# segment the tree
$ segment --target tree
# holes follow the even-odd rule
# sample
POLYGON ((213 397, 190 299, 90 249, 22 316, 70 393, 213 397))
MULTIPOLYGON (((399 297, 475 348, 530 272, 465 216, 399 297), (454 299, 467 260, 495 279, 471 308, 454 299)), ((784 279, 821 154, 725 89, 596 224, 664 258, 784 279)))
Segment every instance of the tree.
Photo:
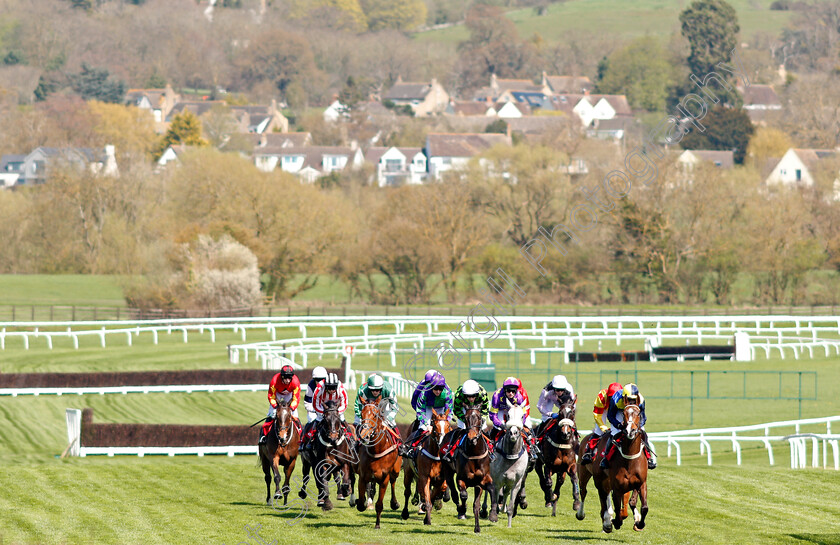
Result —
POLYGON ((425 22, 427 14, 427 9, 423 0, 361 0, 361 6, 367 19, 368 30, 375 31, 386 29, 406 30, 413 30, 425 22))
POLYGON ((289 94, 296 83, 304 92, 310 79, 317 76, 318 71, 315 65, 314 56, 308 41, 304 36, 290 32, 286 33, 270 30, 254 38, 238 59, 244 84, 251 86, 266 81, 273 83, 278 90, 285 95, 289 94))
POLYGON ((75 92, 79 94, 84 100, 98 100, 102 102, 117 103, 122 103, 124 99, 126 90, 125 83, 120 80, 114 80, 110 78, 109 71, 103 68, 95 68, 91 67, 85 63, 82 63, 82 69, 80 73, 69 76, 70 83, 75 92))
POLYGON ((125 106, 118 104, 111 104, 95 101, 90 101, 87 106, 94 119, 93 133, 97 147, 108 145, 114 145, 119 157, 118 164, 122 164, 133 158, 140 157, 146 159, 151 157, 157 138, 154 128, 154 124, 147 112, 133 106, 125 106))
POLYGON ((358 0, 291 0, 289 12, 292 18, 300 20, 306 26, 311 26, 356 32, 362 32, 367 29, 367 19, 360 5, 358 0))
POLYGON ((756 128, 755 132, 751 137, 747 149, 747 160, 758 167, 762 167, 767 160, 772 158, 776 159, 781 158, 787 150, 794 146, 789 136, 777 128, 760 126, 756 128))
MULTIPOLYGON (((691 74, 701 79, 711 72, 720 72, 716 67, 717 63, 730 60, 730 52, 737 46, 737 36, 740 29, 736 12, 725 0, 696 0, 678 16, 682 26, 682 35, 689 41, 690 51, 687 62, 691 74)), ((715 88, 714 93, 726 104, 740 106, 740 100, 736 91, 715 88)), ((695 87, 691 81, 686 80, 678 87, 683 91, 675 93, 678 97, 694 91, 695 87)))
POLYGON ((207 141, 201 137, 202 133, 201 122, 191 111, 185 109, 181 113, 174 116, 169 128, 157 147, 154 155, 155 159, 159 158, 169 146, 179 144, 199 147, 208 145, 207 141))
POLYGON ((650 111, 664 111, 668 91, 674 84, 674 69, 667 60, 668 54, 656 38, 644 37, 636 40, 624 48, 613 54, 599 65, 599 79, 597 87, 599 93, 610 94, 625 93, 632 108, 640 108, 650 111))
POLYGON ((735 163, 743 164, 750 138, 754 132, 754 128, 746 112, 740 109, 718 106, 710 109, 705 117, 699 122, 705 127, 705 131, 701 131, 695 127, 681 140, 680 144, 685 149, 733 150, 735 163))

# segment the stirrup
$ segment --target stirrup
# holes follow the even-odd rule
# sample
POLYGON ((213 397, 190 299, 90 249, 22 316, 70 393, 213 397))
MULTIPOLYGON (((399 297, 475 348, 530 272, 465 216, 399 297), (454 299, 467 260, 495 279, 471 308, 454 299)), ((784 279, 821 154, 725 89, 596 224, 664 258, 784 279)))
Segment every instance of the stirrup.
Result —
POLYGON ((655 459, 652 456, 651 458, 647 460, 648 464, 648 469, 651 470, 656 468, 657 466, 655 459))

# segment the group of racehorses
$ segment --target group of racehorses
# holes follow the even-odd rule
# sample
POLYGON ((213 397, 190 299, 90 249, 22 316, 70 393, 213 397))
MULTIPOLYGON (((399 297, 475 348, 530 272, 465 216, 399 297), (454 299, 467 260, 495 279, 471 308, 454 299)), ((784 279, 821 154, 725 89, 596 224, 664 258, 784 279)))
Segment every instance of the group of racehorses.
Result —
MULTIPOLYGON (((630 509, 633 513, 635 531, 644 529, 647 510, 647 463, 643 451, 639 407, 630 404, 624 409, 623 429, 616 437, 617 453, 609 460, 607 469, 601 469, 600 463, 611 436, 608 432, 602 436, 592 463, 578 464, 589 436, 581 442, 576 428, 574 405, 565 405, 546 423, 535 468, 530 467, 521 425, 523 415, 517 406, 511 409, 504 431, 492 457, 490 440, 483 432, 484 420, 479 406, 465 408, 465 432, 450 462, 442 460, 440 446, 452 429, 449 413, 432 412, 431 430, 423 439, 416 458, 399 456, 400 439, 380 415, 380 399, 363 404, 360 423, 355 430, 344 424, 334 403, 328 402, 310 449, 301 454, 303 479, 298 496, 306 498, 311 469, 315 477, 319 505, 326 511, 333 508, 329 495, 329 482, 334 479, 338 482, 337 499, 342 500, 349 496, 350 504, 363 512, 375 496, 376 528, 379 529, 384 498, 389 485, 391 489, 390 509, 399 510, 395 487, 401 469, 404 474, 404 504, 401 517, 409 518, 408 504, 414 487, 414 505, 420 504, 425 524, 431 524, 431 507, 440 510, 443 502, 451 499, 456 506, 459 519, 465 519, 469 487, 474 489, 473 513, 476 533, 480 532, 479 517, 496 523, 500 509, 508 514, 508 528, 519 507, 527 508, 522 492, 528 471, 535 469, 547 503, 555 517, 559 491, 567 475, 571 479, 574 511, 578 520, 583 520, 587 484, 591 479, 599 493, 604 533, 620 528, 630 509), (345 426, 358 442, 357 450, 350 446, 345 426), (358 475, 358 497, 353 491, 358 475), (487 495, 492 508, 487 513, 487 495), (479 505, 486 490, 483 508, 479 505)), ((272 504, 271 489, 272 472, 275 485, 274 499, 283 498, 284 506, 288 499, 290 479, 298 458, 301 434, 287 402, 279 401, 271 433, 259 451, 267 489, 266 503, 272 504), (286 475, 284 485, 280 487, 280 466, 286 475)))

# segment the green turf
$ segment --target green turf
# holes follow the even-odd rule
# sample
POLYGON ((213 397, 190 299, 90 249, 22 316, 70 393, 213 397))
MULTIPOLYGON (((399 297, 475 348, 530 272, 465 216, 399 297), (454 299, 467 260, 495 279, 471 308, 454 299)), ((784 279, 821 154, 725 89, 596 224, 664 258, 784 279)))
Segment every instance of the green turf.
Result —
MULTIPOLYGON (((6 275, 0 275, 0 305, 46 305, 125 306, 120 277, 111 275, 6 275)), ((20 319, 28 319, 22 315, 20 319)))
MULTIPOLYGON (((529 38, 537 33, 549 43, 557 42, 568 32, 583 29, 592 29, 597 32, 599 38, 631 39, 638 36, 651 35, 667 38, 671 34, 680 32, 679 14, 688 4, 666 0, 638 0, 631 2, 624 0, 570 0, 549 5, 547 15, 537 16, 531 8, 510 11, 505 15, 516 24, 520 37, 529 38)), ((768 10, 772 0, 730 0, 730 4, 736 9, 743 39, 748 39, 760 31, 776 35, 790 19, 793 12, 768 10)), ((468 38, 468 30, 460 24, 448 28, 423 32, 415 35, 418 40, 455 44, 468 38)))

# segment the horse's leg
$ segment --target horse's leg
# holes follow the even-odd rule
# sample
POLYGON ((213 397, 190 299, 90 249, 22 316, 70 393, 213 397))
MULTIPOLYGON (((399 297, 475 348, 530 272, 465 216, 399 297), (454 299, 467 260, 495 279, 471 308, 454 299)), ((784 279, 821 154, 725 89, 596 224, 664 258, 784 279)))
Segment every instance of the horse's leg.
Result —
POLYGON ((289 485, 292 474, 296 463, 296 459, 292 459, 288 465, 284 467, 285 478, 284 483, 282 490, 283 497, 284 501, 284 506, 286 506, 290 489, 289 485))
POLYGON ((359 512, 363 512, 366 508, 366 500, 368 492, 367 490, 368 484, 368 471, 362 471, 359 476, 358 483, 358 487, 359 493, 355 500, 355 506, 359 512))
POLYGON ((484 495, 482 506, 479 513, 481 519, 484 519, 488 517, 488 496, 490 495, 484 495))
POLYGON ((545 503, 545 507, 550 507, 552 502, 553 471, 549 465, 545 465, 543 468, 543 472, 537 474, 540 478, 540 486, 544 493, 545 503))
POLYGON ((349 499, 351 508, 355 502, 354 493, 356 478, 356 472, 350 464, 346 464, 345 467, 345 481, 348 481, 349 476, 349 482, 345 482, 344 486, 350 497, 349 499))
POLYGON ((528 505, 525 495, 525 485, 527 478, 528 473, 526 468, 526 472, 524 476, 523 475, 522 485, 517 496, 512 497, 511 501, 516 502, 517 506, 524 510, 527 509, 528 505))
POLYGON ((301 456, 302 464, 302 483, 298 495, 301 499, 305 499, 307 497, 307 493, 306 488, 309 482, 310 477, 309 474, 309 463, 305 455, 301 456))
POLYGON ((622 512, 626 513, 626 509, 624 502, 625 495, 617 490, 612 491, 613 506, 616 512, 612 521, 613 526, 616 530, 620 529, 623 523, 623 519, 627 517, 622 517, 622 512))
POLYGON ((430 478, 428 475, 421 475, 420 480, 421 504, 425 509, 424 525, 431 525, 431 511, 432 507, 431 503, 430 478))
POLYGON ((479 514, 480 506, 484 489, 477 485, 474 488, 474 493, 475 497, 473 505, 473 509, 475 522, 474 533, 480 533, 479 514))
POLYGON ((557 481, 553 492, 552 501, 552 516, 556 516, 556 507, 559 496, 560 490, 563 484, 565 479, 565 473, 561 472, 558 472, 557 477, 557 481))
MULTIPOLYGON (((511 501, 509 505, 507 510, 508 516, 508 528, 512 527, 512 519, 516 516, 518 509, 518 501, 511 501)), ((518 497, 519 493, 524 486, 525 482, 524 475, 523 478, 513 484, 511 492, 511 496, 512 500, 518 497)))
POLYGON ((468 494, 465 482, 459 479, 457 483, 460 502, 460 504, 458 507, 458 518, 462 520, 466 518, 466 506, 468 498, 468 494))
MULTIPOLYGON (((390 478, 389 480, 391 492, 391 499, 390 506, 391 510, 399 510, 400 506, 396 496, 395 484, 399 476, 399 470, 390 472, 390 478)), ((396 459, 399 460, 399 458, 396 459)))
POLYGON ((267 491, 267 496, 266 501, 267 505, 271 505, 271 487, 270 485, 272 477, 271 476, 271 465, 269 460, 261 454, 260 457, 264 474, 267 491))
POLYGON ((645 519, 648 512, 647 495, 647 491, 646 482, 643 482, 639 489, 639 495, 642 503, 641 508, 640 519, 635 521, 634 526, 634 530, 640 531, 644 529, 645 525, 645 519))
POLYGON ((414 480, 414 475, 410 465, 406 464, 403 468, 404 474, 404 505, 401 515, 402 520, 407 520, 409 516, 408 507, 411 494, 411 487, 414 480))
POLYGON ((488 492, 485 498, 485 503, 489 495, 491 502, 491 508, 489 514, 488 521, 496 523, 498 520, 499 502, 498 491, 494 490, 492 494, 488 492))
POLYGON ((587 492, 586 488, 587 484, 591 477, 589 470, 585 465, 580 465, 577 474, 577 480, 579 485, 580 497, 579 507, 576 513, 576 518, 582 521, 585 517, 584 505, 587 492))
POLYGON ((612 519, 613 509, 611 503, 609 491, 604 490, 600 487, 598 487, 599 497, 601 506, 602 530, 606 533, 612 533, 612 519))
POLYGON ((384 499, 387 489, 389 482, 390 475, 386 473, 383 483, 379 483, 379 492, 378 499, 375 505, 376 511, 376 520, 375 529, 379 529, 381 516, 384 506, 384 499))
POLYGON ((573 510, 578 511, 582 505, 582 501, 580 492, 580 488, 578 480, 577 464, 572 463, 569 467, 568 474, 571 480, 573 496, 573 510))
POLYGON ((621 508, 620 517, 622 521, 629 516, 628 507, 628 502, 631 496, 631 492, 629 491, 623 495, 622 500, 621 508))

